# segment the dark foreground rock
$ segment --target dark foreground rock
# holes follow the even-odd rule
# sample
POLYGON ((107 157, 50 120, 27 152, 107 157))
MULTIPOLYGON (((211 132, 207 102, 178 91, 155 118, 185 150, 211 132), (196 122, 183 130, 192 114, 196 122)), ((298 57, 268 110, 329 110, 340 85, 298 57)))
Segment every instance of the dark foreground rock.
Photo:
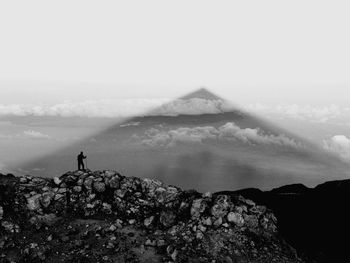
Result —
POLYGON ((322 184, 314 188, 308 188, 300 184, 290 185, 264 192, 257 189, 246 189, 234 192, 222 192, 217 194, 222 194, 235 196, 238 194, 253 200, 258 204, 266 206, 273 211, 278 220, 278 228, 281 235, 298 251, 298 255, 308 262, 326 263, 341 262, 349 262, 349 246, 347 241, 350 236, 350 214, 349 210, 350 192, 350 180, 343 180, 339 181, 333 181, 322 184))
POLYGON ((212 195, 208 193, 202 194, 195 191, 185 191, 173 186, 168 186, 156 180, 125 177, 113 171, 79 172, 67 172, 59 178, 17 177, 10 175, 0 175, 0 262, 184 262, 302 262, 297 257, 295 251, 277 234, 276 219, 270 210, 238 195, 212 195))

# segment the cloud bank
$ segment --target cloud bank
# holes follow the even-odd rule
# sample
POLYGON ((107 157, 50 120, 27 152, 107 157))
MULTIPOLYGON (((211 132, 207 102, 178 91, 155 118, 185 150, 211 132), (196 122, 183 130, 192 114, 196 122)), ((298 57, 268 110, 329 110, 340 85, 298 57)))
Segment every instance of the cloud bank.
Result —
POLYGON ((131 99, 109 100, 92 100, 80 102, 76 102, 66 101, 60 104, 52 105, 21 105, 17 104, 5 105, 0 104, 0 115, 29 116, 50 116, 73 117, 130 117, 142 115, 159 115, 174 116, 182 114, 191 115, 208 114, 212 113, 213 114, 232 110, 232 108, 227 102, 220 100, 210 100, 193 98, 193 99, 180 100, 158 99, 131 99))
MULTIPOLYGON (((14 104, 8 105, 0 104, 0 115, 29 116, 49 116, 72 117, 98 117, 125 118, 137 116, 152 115, 170 116, 187 115, 214 114, 233 111, 234 107, 229 102, 218 99, 204 99, 198 98, 173 100, 164 98, 162 99, 127 99, 105 100, 91 100, 78 102, 68 101, 59 104, 51 105, 26 105, 14 104)), ((347 118, 350 122, 350 107, 345 107, 333 105, 318 107, 307 105, 287 104, 275 105, 266 105, 257 103, 248 105, 243 107, 245 111, 254 113, 254 114, 280 118, 290 118, 309 121, 313 122, 324 123, 341 118, 347 118)))
POLYGON ((48 139, 52 138, 50 136, 37 131, 31 130, 26 130, 21 133, 15 134, 0 134, 0 139, 48 139))
POLYGON ((347 137, 343 135, 336 135, 322 142, 325 149, 338 155, 344 160, 349 161, 350 163, 350 139, 347 137))
POLYGON ((318 107, 307 105, 299 105, 295 104, 287 105, 281 105, 271 106, 258 103, 256 104, 251 104, 246 107, 247 111, 257 114, 266 114, 270 116, 281 117, 287 117, 300 120, 313 121, 311 122, 323 123, 340 118, 346 118, 350 119, 350 107, 346 107, 338 106, 333 104, 328 106, 318 107))
POLYGON ((146 131, 143 136, 133 136, 141 144, 153 147, 159 146, 162 147, 170 147, 178 144, 187 143, 202 143, 206 140, 227 141, 237 141, 252 145, 274 145, 291 147, 296 148, 302 147, 301 144, 283 134, 278 135, 266 134, 259 128, 254 129, 248 128, 241 128, 233 122, 229 122, 217 128, 212 126, 192 127, 193 128, 183 127, 171 130, 164 130, 160 128, 152 128, 146 131))

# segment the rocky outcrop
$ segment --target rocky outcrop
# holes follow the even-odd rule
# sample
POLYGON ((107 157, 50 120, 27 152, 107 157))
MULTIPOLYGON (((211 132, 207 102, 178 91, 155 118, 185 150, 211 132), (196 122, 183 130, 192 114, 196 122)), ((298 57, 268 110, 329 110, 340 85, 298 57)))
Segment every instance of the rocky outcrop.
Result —
POLYGON ((214 194, 208 193, 202 194, 195 191, 184 191, 177 187, 166 185, 157 180, 126 177, 114 171, 75 171, 52 179, 26 176, 20 177, 0 175, 0 262, 229 262, 302 262, 297 257, 295 252, 278 234, 275 215, 269 210, 239 195, 214 194))

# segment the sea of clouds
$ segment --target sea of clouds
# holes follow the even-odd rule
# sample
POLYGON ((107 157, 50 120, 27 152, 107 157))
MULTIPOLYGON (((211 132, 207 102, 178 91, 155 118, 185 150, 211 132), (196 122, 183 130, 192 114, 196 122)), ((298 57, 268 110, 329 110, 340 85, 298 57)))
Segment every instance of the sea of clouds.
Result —
POLYGON ((233 122, 229 122, 217 128, 212 126, 186 127, 182 127, 175 129, 167 130, 160 127, 148 129, 142 136, 136 135, 133 136, 134 141, 143 145, 154 147, 170 147, 184 143, 202 143, 206 140, 229 141, 237 141, 252 145, 271 145, 286 146, 296 148, 303 147, 301 143, 297 142, 283 134, 277 135, 267 134, 259 128, 252 129, 250 128, 241 128, 233 122))
POLYGON ((244 110, 258 114, 263 115, 261 114, 267 115, 272 117, 283 118, 290 118, 300 120, 308 121, 318 123, 325 123, 333 120, 340 119, 346 119, 350 121, 350 107, 339 106, 334 104, 323 106, 300 105, 296 104, 291 104, 269 105, 258 103, 246 105, 244 110))
POLYGON ((208 114, 212 114, 224 112, 232 110, 232 106, 228 102, 221 100, 209 100, 196 98, 183 100, 181 99, 176 100, 164 99, 131 99, 109 100, 93 100, 78 102, 66 101, 62 103, 53 105, 28 105, 12 104, 8 105, 0 104, 0 115, 29 116, 49 116, 72 117, 130 117, 144 115, 161 115, 174 116, 182 114, 191 115, 208 114))
POLYGON ((51 137, 49 135, 42 133, 38 131, 32 130, 25 130, 21 133, 11 134, 1 134, 0 132, 0 139, 50 139, 51 137))

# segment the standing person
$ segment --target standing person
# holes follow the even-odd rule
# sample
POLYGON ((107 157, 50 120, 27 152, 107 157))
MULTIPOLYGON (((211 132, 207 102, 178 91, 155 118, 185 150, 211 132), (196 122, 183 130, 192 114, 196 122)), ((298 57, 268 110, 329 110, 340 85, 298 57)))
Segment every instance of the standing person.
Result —
POLYGON ((79 152, 81 153, 77 156, 78 166, 78 170, 85 170, 84 161, 82 160, 86 159, 86 156, 84 156, 83 152, 79 152))

